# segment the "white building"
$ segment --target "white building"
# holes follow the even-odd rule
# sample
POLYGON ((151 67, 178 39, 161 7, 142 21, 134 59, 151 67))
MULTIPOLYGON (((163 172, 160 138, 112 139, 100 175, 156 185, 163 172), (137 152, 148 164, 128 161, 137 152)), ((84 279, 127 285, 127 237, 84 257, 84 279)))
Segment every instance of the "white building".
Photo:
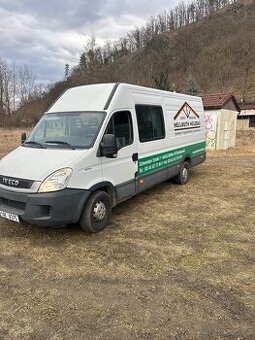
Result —
POLYGON ((232 93, 217 93, 215 94, 210 94, 202 95, 203 102, 205 113, 206 141, 207 149, 212 150, 224 150, 230 147, 234 147, 236 142, 237 118, 239 111, 239 107, 237 101, 232 93))
POLYGON ((237 129, 240 130, 251 130, 255 131, 255 104, 251 105, 242 105, 240 108, 240 112, 237 118, 237 129))

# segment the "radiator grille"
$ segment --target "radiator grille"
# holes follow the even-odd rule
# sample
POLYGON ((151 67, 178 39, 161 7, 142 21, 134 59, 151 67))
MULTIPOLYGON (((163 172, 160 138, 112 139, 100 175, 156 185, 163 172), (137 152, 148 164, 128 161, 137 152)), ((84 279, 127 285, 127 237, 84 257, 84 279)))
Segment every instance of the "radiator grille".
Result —
POLYGON ((27 189, 30 189, 34 182, 34 181, 22 179, 10 177, 8 177, 0 175, 0 184, 5 186, 12 187, 27 189))

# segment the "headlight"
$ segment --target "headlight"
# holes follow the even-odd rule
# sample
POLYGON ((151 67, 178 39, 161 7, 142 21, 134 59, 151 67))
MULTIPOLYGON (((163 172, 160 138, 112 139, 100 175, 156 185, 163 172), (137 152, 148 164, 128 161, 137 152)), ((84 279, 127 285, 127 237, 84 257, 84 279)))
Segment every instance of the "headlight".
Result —
POLYGON ((67 185, 73 171, 71 168, 64 168, 55 172, 45 179, 42 183, 38 191, 41 192, 47 192, 58 191, 63 189, 66 188, 67 185))

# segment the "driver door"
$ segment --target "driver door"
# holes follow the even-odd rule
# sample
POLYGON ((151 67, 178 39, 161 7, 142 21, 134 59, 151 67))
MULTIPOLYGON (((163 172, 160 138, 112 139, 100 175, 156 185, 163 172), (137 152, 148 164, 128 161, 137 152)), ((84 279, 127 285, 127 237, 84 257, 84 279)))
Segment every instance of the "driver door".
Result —
POLYGON ((134 142, 134 137, 133 118, 131 112, 126 110, 114 112, 108 123, 105 134, 113 134, 116 136, 118 152, 116 158, 110 158, 102 157, 102 163, 103 175, 104 181, 111 182, 115 187, 117 194, 117 201, 119 202, 135 195, 136 193, 136 176, 138 165, 137 143, 134 142))

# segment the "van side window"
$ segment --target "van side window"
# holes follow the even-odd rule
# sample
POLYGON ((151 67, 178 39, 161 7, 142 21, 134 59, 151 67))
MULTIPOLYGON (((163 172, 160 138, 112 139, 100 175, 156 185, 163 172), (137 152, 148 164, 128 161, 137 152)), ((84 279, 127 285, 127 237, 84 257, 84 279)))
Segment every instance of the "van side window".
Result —
POLYGON ((133 143, 133 129, 131 113, 128 111, 122 111, 114 113, 110 120, 106 129, 105 134, 114 134, 116 137, 118 150, 133 143))
POLYGON ((158 106, 142 105, 135 105, 136 110, 137 120, 138 123, 139 137, 140 142, 146 142, 165 138, 165 127, 162 107, 158 106))

